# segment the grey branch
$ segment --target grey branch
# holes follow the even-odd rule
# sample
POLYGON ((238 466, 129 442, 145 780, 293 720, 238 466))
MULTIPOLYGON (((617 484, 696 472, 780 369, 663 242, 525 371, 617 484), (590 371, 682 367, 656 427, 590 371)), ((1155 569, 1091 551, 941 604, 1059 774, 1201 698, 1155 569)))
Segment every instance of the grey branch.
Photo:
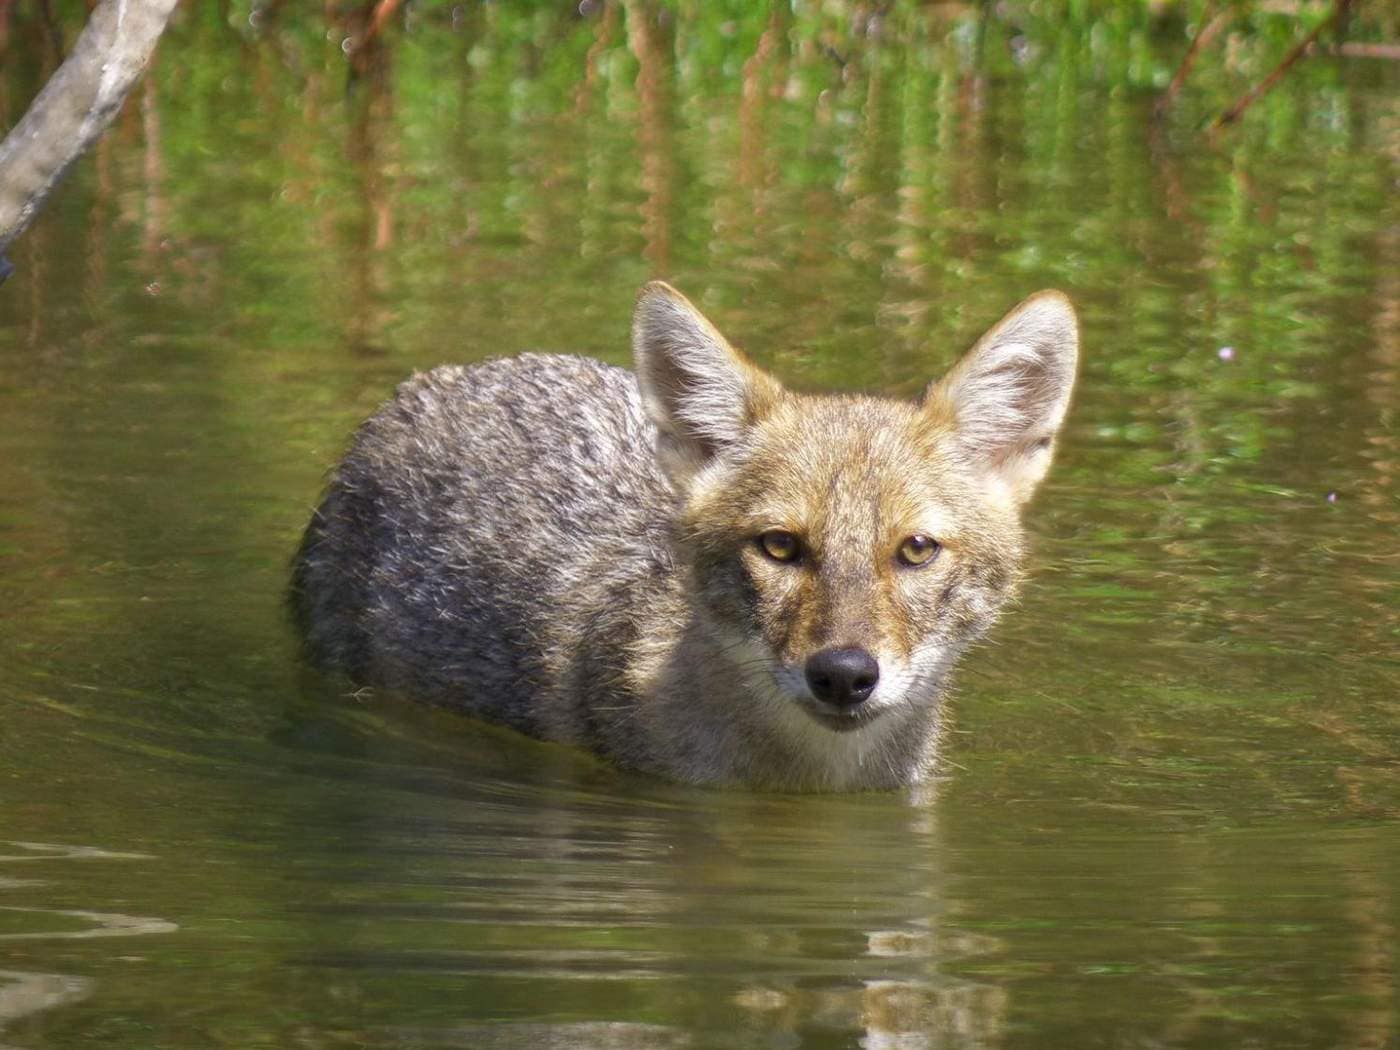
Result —
POLYGON ((104 0, 93 13, 67 60, 53 75, 23 117, 0 144, 0 281, 8 269, 3 259, 4 249, 29 226, 68 167, 94 143, 117 116, 124 100, 140 78, 178 0, 104 0))

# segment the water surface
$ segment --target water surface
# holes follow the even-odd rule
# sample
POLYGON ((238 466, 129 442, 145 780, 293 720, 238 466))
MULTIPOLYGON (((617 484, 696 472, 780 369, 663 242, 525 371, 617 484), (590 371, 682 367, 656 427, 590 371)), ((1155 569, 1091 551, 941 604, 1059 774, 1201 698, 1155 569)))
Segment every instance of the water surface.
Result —
MULTIPOLYGON (((1198 130, 1297 39, 1286 16, 1257 14, 1215 47, 1163 122, 1150 112, 1184 47, 1187 25, 1092 8, 1062 22, 1022 11, 980 30, 971 10, 895 6, 884 17, 842 2, 781 13, 646 5, 420 5, 348 90, 342 24, 235 4, 183 10, 148 84, 11 255, 18 272, 0 291, 0 1036, 5 1047, 779 1047, 1400 1047, 1400 192, 1400 72, 1393 62, 1312 58, 1217 140, 1198 130), (1070 292, 1084 319, 1084 373, 1059 465, 1030 512, 1037 553, 1025 599, 961 673, 947 779, 937 796, 796 797, 689 789, 615 771, 568 750, 364 693, 301 668, 281 604, 289 555, 347 432, 411 370, 529 348, 586 352, 622 364, 635 288, 654 275, 677 283, 760 362, 799 386, 913 395, 1018 298, 1047 285, 1070 292)), ((51 63, 44 34, 15 11, 0 81, 0 124, 12 123, 51 63)))

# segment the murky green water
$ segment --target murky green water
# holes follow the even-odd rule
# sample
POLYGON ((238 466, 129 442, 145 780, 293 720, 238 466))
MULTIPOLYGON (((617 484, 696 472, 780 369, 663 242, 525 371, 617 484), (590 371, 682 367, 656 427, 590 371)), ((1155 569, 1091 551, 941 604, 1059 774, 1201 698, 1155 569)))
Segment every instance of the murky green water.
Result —
MULTIPOLYGON (((1109 8, 1063 20, 1023 12, 979 35, 970 11, 896 8, 882 19, 842 2, 770 17, 752 4, 658 16, 646 5, 416 5, 378 64, 347 94, 340 27, 264 12, 257 32, 238 3, 190 6, 164 46, 154 80, 12 255, 17 271, 0 296, 0 1043, 21 1048, 348 1047, 1400 1047, 1400 65, 1361 58, 1312 58, 1214 144, 1196 131, 1297 39, 1286 16, 1261 14, 1210 50, 1168 119, 1154 126, 1150 108, 1184 47, 1184 27, 1109 8), (633 293, 651 275, 670 276, 764 363, 798 384, 913 393, 1017 298, 1044 285, 1065 288, 1082 308, 1086 366, 1060 465, 1034 509, 1035 577, 1020 607, 964 666, 948 781, 937 798, 768 796, 675 788, 470 722, 361 695, 300 669, 280 601, 294 541, 349 430, 411 369, 530 347, 588 352, 622 363, 633 293)), ((0 125, 14 121, 49 60, 27 10, 14 12, 0 76, 0 125)))

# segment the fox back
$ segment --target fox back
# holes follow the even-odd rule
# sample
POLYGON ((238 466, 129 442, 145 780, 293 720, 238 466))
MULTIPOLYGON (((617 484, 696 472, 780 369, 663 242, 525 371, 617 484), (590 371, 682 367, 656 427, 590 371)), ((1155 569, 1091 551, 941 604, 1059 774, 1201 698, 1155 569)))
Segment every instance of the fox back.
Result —
POLYGON ((692 782, 747 783, 794 790, 847 790, 916 784, 934 770, 944 695, 955 660, 991 625, 1016 588, 1023 562, 1022 507, 1048 468, 1074 380, 1078 330, 1070 302, 1053 291, 1032 296, 999 322, 917 402, 851 395, 798 395, 746 360, 679 292, 657 282, 643 289, 633 321, 634 373, 582 357, 530 354, 417 375, 360 428, 308 527, 295 561, 291 599, 309 657, 365 681, 514 727, 537 737, 585 746, 622 765, 692 782))

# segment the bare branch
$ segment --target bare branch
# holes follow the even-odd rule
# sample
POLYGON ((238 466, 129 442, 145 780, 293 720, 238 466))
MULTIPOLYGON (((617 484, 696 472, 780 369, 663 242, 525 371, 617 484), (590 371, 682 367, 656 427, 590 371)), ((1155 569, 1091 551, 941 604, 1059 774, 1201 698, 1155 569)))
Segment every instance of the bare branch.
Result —
POLYGON ((1233 17, 1233 11, 1228 8, 1207 17, 1203 14, 1204 22, 1192 40, 1177 70, 1163 94, 1154 106, 1154 115, 1161 116, 1169 109, 1185 84, 1186 79, 1198 56, 1230 22, 1233 17))
POLYGON ((2 252, 33 221, 70 165, 96 141, 118 114, 124 100, 142 74, 178 0, 104 0, 93 13, 67 60, 53 75, 21 119, 0 144, 0 281, 7 270, 2 252))
POLYGON ((1337 0, 1332 13, 1291 50, 1272 72, 1237 100, 1232 106, 1213 121, 1208 130, 1214 132, 1240 118, 1250 105, 1269 91, 1289 70, 1301 58, 1307 53, 1321 34, 1332 26, 1339 24, 1355 0, 1337 0))

